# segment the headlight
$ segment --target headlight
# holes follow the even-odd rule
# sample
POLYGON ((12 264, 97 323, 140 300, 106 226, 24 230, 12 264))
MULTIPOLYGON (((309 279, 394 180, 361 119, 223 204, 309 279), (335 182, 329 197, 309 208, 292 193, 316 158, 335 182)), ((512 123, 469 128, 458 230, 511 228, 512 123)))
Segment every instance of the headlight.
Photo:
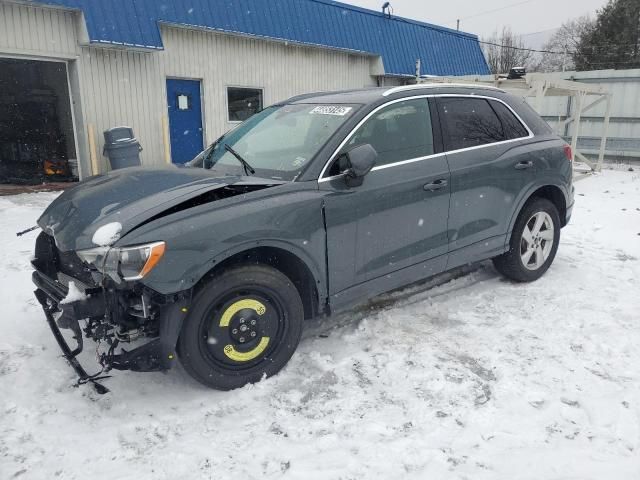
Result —
POLYGON ((165 242, 156 242, 149 244, 122 248, 100 247, 88 250, 78 251, 77 254, 83 261, 94 266, 101 272, 110 276, 116 281, 123 279, 126 281, 132 281, 144 278, 158 263, 165 253, 166 246, 165 242))

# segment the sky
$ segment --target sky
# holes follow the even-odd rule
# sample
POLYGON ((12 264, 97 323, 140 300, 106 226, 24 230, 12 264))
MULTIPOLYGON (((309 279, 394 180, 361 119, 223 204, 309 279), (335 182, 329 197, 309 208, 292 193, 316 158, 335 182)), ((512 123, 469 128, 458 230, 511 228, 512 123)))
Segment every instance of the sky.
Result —
MULTIPOLYGON (((481 1, 469 0, 448 0, 444 2, 424 0, 392 0, 391 4, 395 14, 401 16, 449 27, 456 28, 456 19, 461 18, 461 30, 479 35, 483 37, 489 36, 496 30, 501 30, 503 26, 510 26, 515 33, 523 35, 522 40, 529 45, 537 47, 553 34, 554 30, 567 20, 587 14, 595 15, 596 10, 605 5, 608 0, 485 0, 481 1)), ((376 10, 380 10, 384 0, 342 0, 347 3, 376 10)))

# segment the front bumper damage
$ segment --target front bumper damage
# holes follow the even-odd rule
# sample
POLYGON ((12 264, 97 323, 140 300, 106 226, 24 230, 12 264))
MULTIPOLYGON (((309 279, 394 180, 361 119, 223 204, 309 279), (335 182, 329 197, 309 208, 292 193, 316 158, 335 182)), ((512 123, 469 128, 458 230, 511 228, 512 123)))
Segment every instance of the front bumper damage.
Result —
MULTIPOLYGON (((189 296, 185 295, 157 298, 149 297, 148 312, 140 313, 147 316, 140 323, 139 335, 126 336, 122 326, 118 324, 114 313, 126 292, 89 286, 76 279, 71 279, 86 297, 81 300, 65 304, 70 289, 61 279, 55 279, 39 270, 38 262, 34 261, 33 281, 36 287, 35 296, 42 307, 48 324, 65 358, 78 376, 77 385, 92 384, 100 395, 110 391, 99 381, 108 378, 107 374, 113 370, 128 370, 140 372, 150 372, 165 371, 171 368, 177 356, 175 350, 183 319, 188 311, 189 296), (89 374, 79 361, 79 356, 85 349, 85 338, 96 342, 97 373, 89 374), (62 330, 69 330, 73 336, 74 347, 65 337, 62 330), (136 346, 128 351, 122 345, 136 346), (105 348, 100 353, 100 346, 105 348)), ((136 317, 130 317, 128 321, 137 321, 136 317)))

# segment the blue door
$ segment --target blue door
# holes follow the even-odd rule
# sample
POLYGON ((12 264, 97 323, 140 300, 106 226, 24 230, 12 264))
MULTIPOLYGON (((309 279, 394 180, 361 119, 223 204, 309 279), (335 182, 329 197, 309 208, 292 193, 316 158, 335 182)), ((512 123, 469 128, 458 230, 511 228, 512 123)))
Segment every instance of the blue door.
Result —
POLYGON ((192 159, 204 149, 203 139, 201 93, 201 81, 172 79, 167 79, 167 85, 168 109, 172 162, 176 164, 184 164, 192 159))

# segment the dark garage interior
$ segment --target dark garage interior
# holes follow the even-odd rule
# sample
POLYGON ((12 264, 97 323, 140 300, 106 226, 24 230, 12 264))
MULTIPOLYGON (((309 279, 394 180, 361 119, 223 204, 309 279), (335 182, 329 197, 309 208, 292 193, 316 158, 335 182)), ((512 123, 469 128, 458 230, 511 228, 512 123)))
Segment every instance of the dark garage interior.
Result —
POLYGON ((45 183, 76 181, 78 176, 75 142, 66 64, 62 62, 54 62, 0 58, 0 184, 27 185, 37 185, 45 183))

